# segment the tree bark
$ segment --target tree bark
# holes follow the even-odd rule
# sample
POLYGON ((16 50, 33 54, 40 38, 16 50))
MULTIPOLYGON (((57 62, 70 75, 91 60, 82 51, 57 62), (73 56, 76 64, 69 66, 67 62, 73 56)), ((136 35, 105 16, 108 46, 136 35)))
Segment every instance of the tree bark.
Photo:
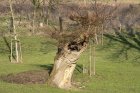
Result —
POLYGON ((89 75, 91 78, 92 74, 92 46, 90 42, 90 44, 89 47, 90 45, 89 50, 89 75))
MULTIPOLYGON (((16 30, 15 23, 14 24, 15 20, 14 13, 12 5, 12 0, 9 0, 9 3, 11 15, 11 25, 12 31, 14 35, 15 45, 16 58, 16 62, 19 63, 19 55, 18 46, 18 42, 16 30)), ((12 58, 12 55, 11 56, 12 58)))
POLYGON ((34 5, 33 17, 32 24, 32 34, 36 33, 35 32, 35 26, 36 14, 36 9, 34 5))
POLYGON ((86 39, 87 39, 87 37, 85 38, 77 41, 72 41, 67 43, 63 46, 60 47, 62 48, 58 48, 58 53, 56 55, 54 66, 50 76, 50 78, 48 82, 51 85, 55 86, 59 88, 68 89, 72 88, 72 85, 71 80, 73 72, 76 66, 76 61, 80 56, 82 52, 86 49, 88 44, 86 39))

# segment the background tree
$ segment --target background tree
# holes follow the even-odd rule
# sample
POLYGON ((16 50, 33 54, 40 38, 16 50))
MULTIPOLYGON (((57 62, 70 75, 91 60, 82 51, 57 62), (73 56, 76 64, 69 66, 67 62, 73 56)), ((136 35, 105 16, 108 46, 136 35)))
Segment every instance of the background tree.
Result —
POLYGON ((15 16, 14 15, 13 7, 12 7, 12 0, 9 0, 10 12, 11 12, 11 18, 10 18, 10 21, 11 21, 10 28, 11 28, 11 33, 12 33, 11 35, 12 35, 12 39, 11 39, 11 61, 12 63, 19 63, 19 62, 22 62, 22 60, 21 60, 21 56, 23 56, 21 55, 21 46, 20 46, 20 42, 17 36, 17 32, 16 32, 16 26, 15 26, 15 16), (13 60, 13 55, 14 55, 13 53, 14 53, 13 51, 13 43, 14 43, 14 49, 15 49, 15 61, 13 60), (16 62, 15 62, 16 61, 16 62))

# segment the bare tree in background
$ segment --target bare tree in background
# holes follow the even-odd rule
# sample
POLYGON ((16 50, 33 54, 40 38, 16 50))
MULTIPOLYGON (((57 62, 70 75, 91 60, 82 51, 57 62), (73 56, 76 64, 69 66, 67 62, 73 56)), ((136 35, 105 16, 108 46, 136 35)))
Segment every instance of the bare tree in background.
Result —
POLYGON ((38 4, 38 0, 32 0, 32 3, 34 7, 33 11, 33 15, 32 26, 32 33, 35 33, 35 25, 36 15, 36 11, 38 4))
POLYGON ((11 41, 11 62, 14 63, 18 63, 22 61, 21 58, 22 58, 21 55, 22 57, 21 52, 21 45, 19 40, 17 36, 16 28, 15 23, 15 18, 13 9, 12 4, 12 0, 9 0, 9 3, 11 15, 11 21, 10 19, 11 23, 10 25, 11 27, 11 31, 13 39, 11 41), (14 56, 13 51, 13 47, 15 50, 15 62, 13 59, 13 54, 14 56), (13 44, 14 42, 14 46, 13 44))

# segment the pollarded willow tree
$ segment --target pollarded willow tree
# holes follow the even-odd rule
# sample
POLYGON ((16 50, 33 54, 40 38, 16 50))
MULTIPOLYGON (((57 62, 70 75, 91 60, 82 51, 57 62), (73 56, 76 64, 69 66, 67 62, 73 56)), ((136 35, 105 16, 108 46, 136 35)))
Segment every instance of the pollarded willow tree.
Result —
POLYGON ((71 32, 65 31, 61 32, 60 30, 60 33, 57 31, 53 33, 52 32, 52 37, 53 37, 58 40, 59 44, 57 53, 55 59, 54 66, 50 76, 50 78, 48 81, 49 84, 55 86, 59 88, 68 89, 72 88, 72 85, 71 80, 73 72, 76 66, 76 60, 78 60, 81 54, 86 50, 89 43, 89 38, 94 37, 95 33, 94 29, 97 25, 99 27, 104 24, 106 20, 110 20, 111 18, 112 12, 111 12, 113 8, 111 7, 107 8, 109 9, 107 13, 102 12, 106 10, 107 5, 95 5, 96 8, 94 8, 92 14, 90 11, 89 12, 87 7, 86 10, 84 13, 80 13, 83 12, 80 8, 76 12, 75 14, 72 14, 69 16, 71 20, 75 21, 78 23, 79 23, 80 30, 76 30, 71 32), (98 9, 101 9, 98 13, 97 8, 98 6, 98 9), (83 14, 85 15, 80 15, 83 14))
MULTIPOLYGON (((83 51, 87 48, 88 44, 88 34, 86 33, 80 33, 82 34, 78 34, 75 38, 73 37, 72 37, 73 39, 67 41, 62 44, 62 43, 59 45, 57 55, 56 53, 55 61, 53 69, 51 73, 51 78, 49 80, 49 84, 53 85, 60 88, 68 89, 72 87, 71 82, 72 75, 74 70, 76 66, 76 60, 79 59, 80 56, 83 51)), ((71 35, 66 35, 71 37, 73 35, 69 34, 71 35)))

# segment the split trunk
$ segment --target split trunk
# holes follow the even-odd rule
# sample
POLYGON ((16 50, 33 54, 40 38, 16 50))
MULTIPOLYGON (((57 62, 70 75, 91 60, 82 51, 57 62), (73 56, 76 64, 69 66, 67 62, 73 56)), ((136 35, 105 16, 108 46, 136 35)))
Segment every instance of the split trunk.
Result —
POLYGON ((72 88, 72 84, 71 82, 73 81, 71 81, 74 69, 75 69, 76 65, 76 60, 79 59, 80 56, 82 52, 86 49, 88 44, 87 39, 87 37, 84 37, 84 39, 79 39, 75 41, 74 40, 65 44, 65 45, 58 48, 58 51, 55 58, 55 61, 53 69, 51 73, 49 81, 48 81, 50 85, 51 85, 55 86, 59 88, 68 89, 72 88))

